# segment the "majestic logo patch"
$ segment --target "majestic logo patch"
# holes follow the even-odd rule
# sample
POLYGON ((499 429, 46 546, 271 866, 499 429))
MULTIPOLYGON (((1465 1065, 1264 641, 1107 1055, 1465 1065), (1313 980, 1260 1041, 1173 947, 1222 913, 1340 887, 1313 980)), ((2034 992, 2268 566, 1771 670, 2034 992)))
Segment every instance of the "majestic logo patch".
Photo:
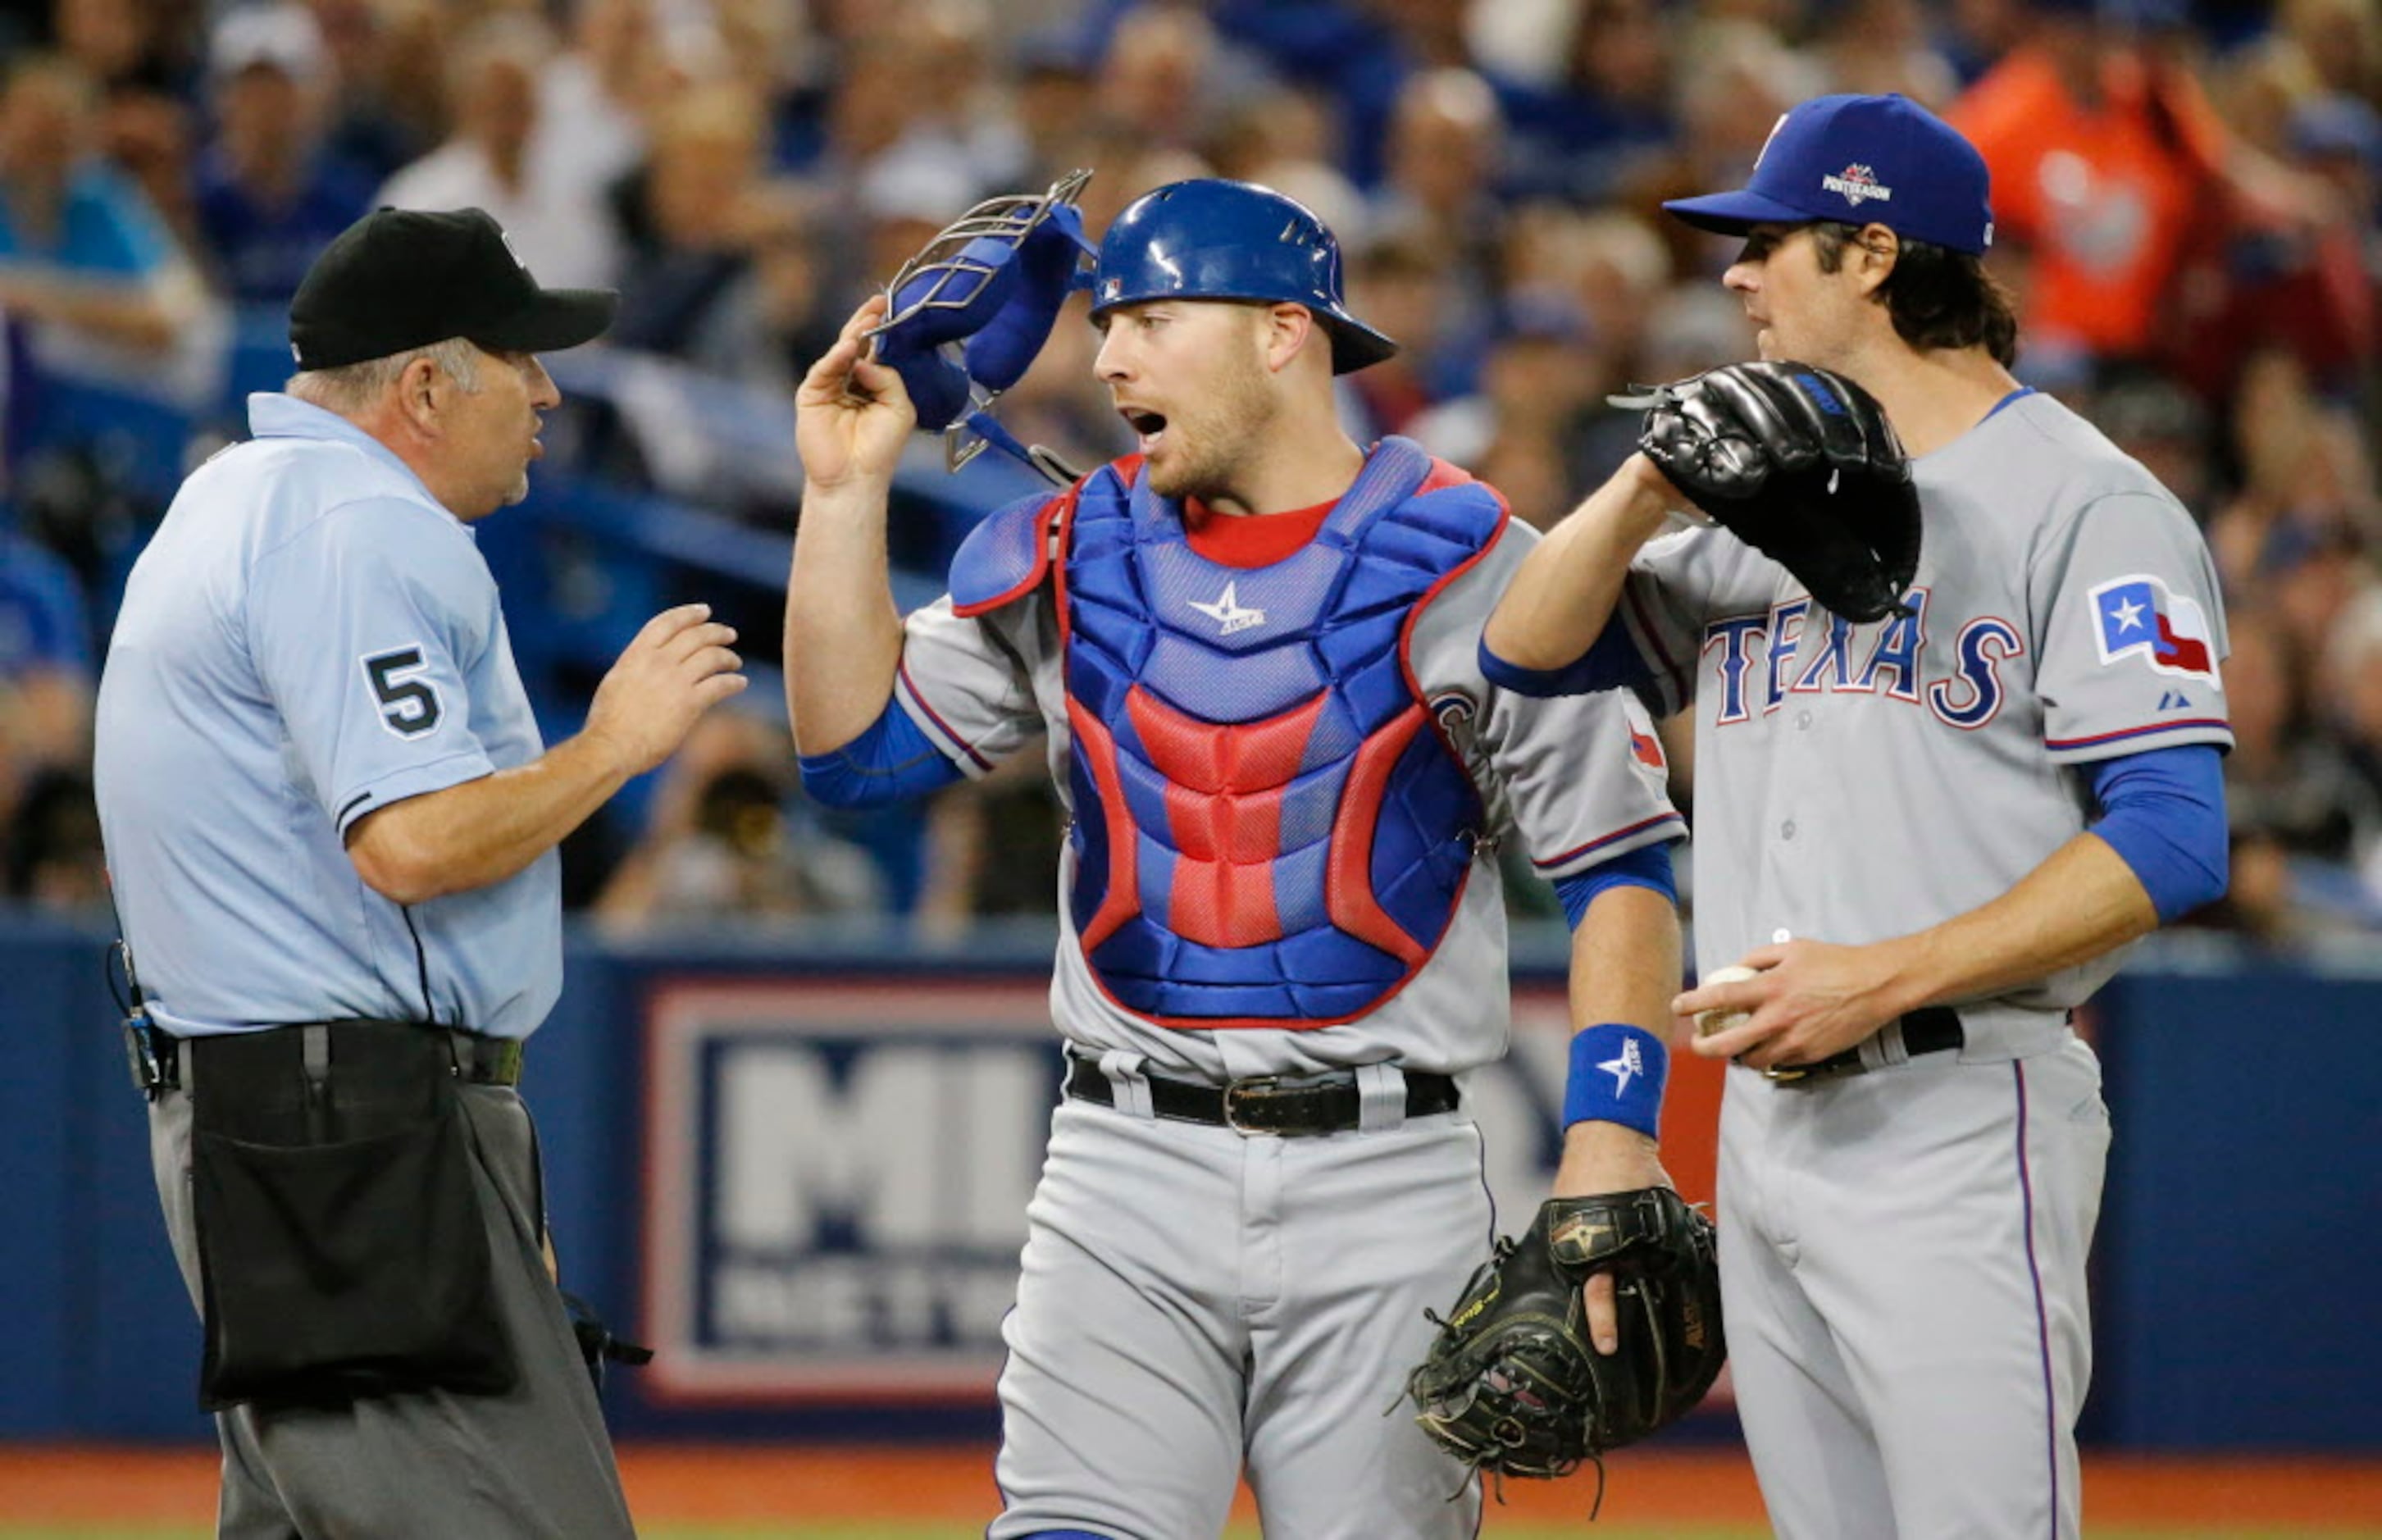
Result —
POLYGON ((2173 594, 2162 579, 2147 574, 2131 574, 2095 585, 2089 593, 2096 619, 2096 638, 2102 663, 2110 664, 2139 652, 2155 671, 2216 682, 2212 630, 2199 603, 2188 596, 2173 594))
POLYGON ((1891 188, 1878 182, 1872 168, 1866 165, 1856 163, 1848 165, 1840 174, 1822 177, 1822 184, 1824 191, 1839 194, 1856 208, 1865 201, 1890 202, 1894 193, 1891 188))
POLYGON ((1642 732, 1633 726, 1629 732, 1632 755, 1639 762, 1657 770, 1666 770, 1666 763, 1659 739, 1650 733, 1642 732))
POLYGON ((1626 1041, 1621 1053, 1616 1058, 1598 1064, 1599 1070, 1614 1075, 1616 1082, 1615 1095, 1618 1097, 1625 1094, 1631 1078, 1644 1075, 1640 1051, 1638 1041, 1633 1038, 1626 1041))
POLYGON ((1240 607, 1237 598, 1235 582, 1229 582, 1221 596, 1213 602, 1188 601, 1194 609, 1220 622, 1220 635, 1227 635, 1265 624, 1267 616, 1263 609, 1240 607))

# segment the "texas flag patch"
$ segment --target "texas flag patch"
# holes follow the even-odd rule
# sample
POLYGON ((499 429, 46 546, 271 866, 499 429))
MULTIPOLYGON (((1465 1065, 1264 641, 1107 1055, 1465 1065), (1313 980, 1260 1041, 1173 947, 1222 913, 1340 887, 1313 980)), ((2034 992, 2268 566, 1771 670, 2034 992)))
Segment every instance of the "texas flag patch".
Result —
POLYGON ((2134 573, 2093 587, 2090 597, 2096 617, 2099 655, 2106 665, 2139 652, 2157 672, 2214 680, 2216 672, 2212 632, 2204 610, 2192 597, 2173 594, 2159 577, 2134 573))

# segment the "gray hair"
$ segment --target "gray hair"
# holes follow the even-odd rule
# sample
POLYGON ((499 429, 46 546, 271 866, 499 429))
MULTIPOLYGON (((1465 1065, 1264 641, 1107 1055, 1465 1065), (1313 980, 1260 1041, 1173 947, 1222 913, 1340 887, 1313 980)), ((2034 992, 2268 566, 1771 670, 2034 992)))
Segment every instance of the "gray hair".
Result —
POLYGON ((344 415, 362 413, 394 385, 413 360, 427 358, 467 395, 479 391, 479 348, 464 338, 451 338, 387 356, 329 368, 303 371, 291 376, 284 386, 287 393, 310 404, 344 415))

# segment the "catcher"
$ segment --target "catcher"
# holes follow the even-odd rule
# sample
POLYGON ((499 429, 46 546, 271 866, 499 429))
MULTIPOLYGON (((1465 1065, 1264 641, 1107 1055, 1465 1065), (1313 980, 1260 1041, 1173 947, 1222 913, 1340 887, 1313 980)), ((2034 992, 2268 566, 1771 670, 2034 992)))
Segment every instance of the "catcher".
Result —
MULTIPOLYGON (((824 801, 854 807, 920 795, 1020 753, 1044 756, 1069 807, 1053 1004, 1069 1061, 1008 1320, 996 1540, 1217 1534, 1245 1474, 1269 1534, 1376 1540, 1468 1540, 1479 1522, 1472 1472, 1392 1407, 1431 1337, 1425 1312, 1457 1296, 1492 1227, 1469 1082, 1507 1043, 1501 839, 1521 841, 1572 915, 1575 1034, 1559 1195, 1584 1200, 1557 1229, 1565 1330, 1646 1374, 1625 1388, 1648 1421, 1691 1401, 1706 1371, 1684 1368, 1688 1337, 1716 1364, 1717 1331, 1646 1327, 1675 1279, 1710 1275, 1656 1152, 1670 1003, 1681 967, 1667 845, 1679 832, 1649 717, 1624 693, 1541 702, 1494 689, 1480 672, 1484 616, 1537 539, 1492 489, 1402 438, 1359 445, 1338 424, 1333 381, 1395 351, 1345 305, 1337 241, 1311 212, 1263 187, 1200 179, 1145 193, 1109 226, 1087 272, 1065 183, 979 206, 854 316, 797 399, 806 491, 786 615, 789 695, 806 786, 824 801), (947 598, 900 616, 883 579, 888 488, 914 426, 953 430, 1016 455, 988 410, 1084 279, 1101 341, 1095 366, 1141 450, 989 515, 960 550, 947 598)), ((1619 1381, 1600 1439, 1627 1420, 1619 1381)))

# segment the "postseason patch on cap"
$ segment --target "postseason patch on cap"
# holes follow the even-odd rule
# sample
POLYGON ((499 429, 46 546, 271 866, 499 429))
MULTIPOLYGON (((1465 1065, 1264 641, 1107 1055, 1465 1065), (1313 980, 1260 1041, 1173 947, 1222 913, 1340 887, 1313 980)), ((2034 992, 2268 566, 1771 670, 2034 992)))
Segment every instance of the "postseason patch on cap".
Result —
POLYGON ((1824 191, 1841 196, 1855 209, 1866 202, 1890 203, 1893 198, 1893 189, 1879 182, 1872 167, 1864 164, 1848 164, 1840 173, 1822 176, 1822 187, 1824 191))

